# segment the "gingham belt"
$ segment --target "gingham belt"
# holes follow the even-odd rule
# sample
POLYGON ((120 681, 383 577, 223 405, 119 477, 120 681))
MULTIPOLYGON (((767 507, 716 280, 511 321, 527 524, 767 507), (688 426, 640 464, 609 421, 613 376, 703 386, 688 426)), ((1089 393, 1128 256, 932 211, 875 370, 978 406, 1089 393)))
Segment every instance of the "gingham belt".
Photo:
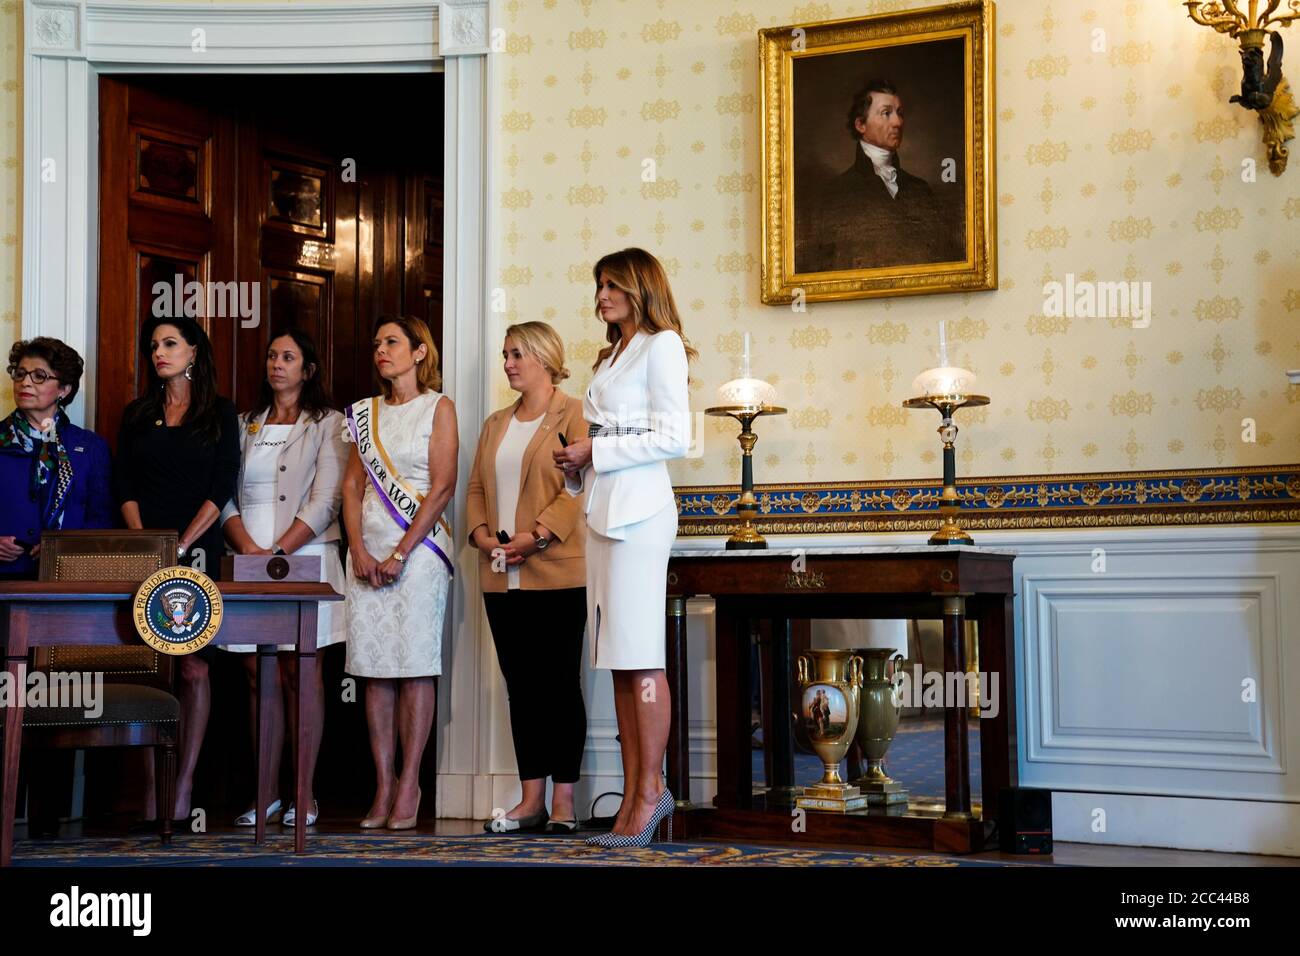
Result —
POLYGON ((640 427, 610 426, 602 426, 591 424, 589 426, 589 437, 593 438, 596 437, 630 435, 637 435, 647 433, 651 429, 640 427))

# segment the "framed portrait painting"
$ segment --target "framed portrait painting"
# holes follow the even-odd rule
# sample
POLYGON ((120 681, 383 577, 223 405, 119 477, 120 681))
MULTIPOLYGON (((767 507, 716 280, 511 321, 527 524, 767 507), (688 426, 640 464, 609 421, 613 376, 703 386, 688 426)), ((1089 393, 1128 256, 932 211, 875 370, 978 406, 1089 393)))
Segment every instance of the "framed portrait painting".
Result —
POLYGON ((762 302, 777 303, 987 290, 997 288, 994 115, 993 0, 969 0, 957 4, 843 20, 765 29, 759 33, 763 172, 763 245, 762 302))

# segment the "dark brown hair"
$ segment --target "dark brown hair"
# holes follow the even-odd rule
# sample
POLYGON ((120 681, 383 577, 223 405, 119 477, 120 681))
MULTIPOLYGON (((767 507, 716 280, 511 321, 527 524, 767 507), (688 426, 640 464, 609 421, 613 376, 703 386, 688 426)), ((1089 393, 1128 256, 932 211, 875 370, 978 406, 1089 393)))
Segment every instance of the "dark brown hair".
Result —
POLYGON ((79 390, 80 380, 84 370, 84 361, 76 350, 56 338, 40 336, 29 340, 17 340, 10 349, 8 366, 11 371, 25 358, 36 358, 45 361, 49 366, 53 375, 61 384, 70 386, 69 394, 57 400, 59 406, 66 407, 74 400, 79 390))
POLYGON ((855 140, 860 140, 862 135, 856 128, 856 121, 865 116, 870 109, 873 93, 881 93, 896 96, 900 95, 892 82, 882 79, 871 79, 855 95, 852 105, 848 113, 846 127, 851 137, 855 140))
POLYGON ((143 394, 128 406, 126 420, 133 424, 163 418, 164 384, 150 359, 153 332, 161 325, 170 325, 178 329, 182 338, 195 349, 191 379, 191 397, 189 407, 182 421, 193 424, 197 433, 207 442, 215 445, 220 436, 220 420, 217 410, 217 389, 215 363, 212 346, 206 333, 194 319, 187 316, 151 317, 141 329, 139 348, 146 374, 146 384, 143 394))
MULTIPOLYGON (((314 341, 308 333, 296 327, 291 327, 273 333, 268 341, 268 348, 278 338, 287 336, 293 340, 301 355, 304 371, 304 377, 300 397, 300 408, 309 414, 313 421, 320 421, 333 407, 323 383, 318 349, 314 341)), ((248 421, 254 421, 273 404, 273 390, 264 375, 259 391, 258 399, 246 416, 248 421)))

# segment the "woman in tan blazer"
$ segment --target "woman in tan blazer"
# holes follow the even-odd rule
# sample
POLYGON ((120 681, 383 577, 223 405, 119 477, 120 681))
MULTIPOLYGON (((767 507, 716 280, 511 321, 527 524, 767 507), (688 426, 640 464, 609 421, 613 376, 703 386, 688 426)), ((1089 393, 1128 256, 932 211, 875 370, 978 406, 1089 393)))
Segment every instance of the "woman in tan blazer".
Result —
POLYGON ((586 712, 581 690, 581 657, 586 615, 585 523, 581 500, 565 492, 563 474, 554 467, 551 451, 561 448, 561 434, 569 441, 586 435, 581 402, 556 387, 567 376, 562 339, 544 322, 528 322, 508 327, 502 353, 509 385, 521 395, 512 405, 492 413, 483 425, 468 485, 467 508, 470 542, 480 551, 480 572, 485 608, 508 692, 512 730, 523 795, 516 807, 484 824, 488 832, 575 832, 578 825, 572 802, 586 737, 586 712), (545 800, 547 777, 553 781, 552 806, 548 814, 545 800))
MULTIPOLYGON (((235 494, 221 513, 222 529, 233 550, 240 554, 295 554, 320 556, 323 580, 342 594, 345 584, 338 548, 343 475, 346 459, 341 413, 331 408, 320 377, 320 363, 314 342, 306 333, 292 328, 279 334, 268 344, 265 378, 256 407, 240 417, 241 461, 235 494)), ((346 635, 344 604, 324 601, 318 607, 318 649, 345 641, 346 635)), ((290 741, 296 739, 296 658, 291 652, 279 654, 280 685, 287 708, 290 741)), ((318 729, 310 743, 309 772, 314 774, 324 710, 323 668, 318 666, 309 704, 316 714, 312 725, 318 729)), ((278 702, 267 715, 271 737, 273 796, 285 737, 284 709, 278 702)), ((249 682, 250 726, 256 729, 256 646, 230 645, 224 649, 244 653, 249 682)), ((281 802, 277 797, 264 811, 269 821, 280 815, 281 802)), ((236 819, 236 825, 251 826, 257 821, 252 808, 236 819)), ((314 824, 320 810, 313 798, 306 822, 314 824)), ((286 826, 295 823, 296 808, 291 807, 281 820, 286 826)), ((293 651, 292 644, 279 650, 293 651)))

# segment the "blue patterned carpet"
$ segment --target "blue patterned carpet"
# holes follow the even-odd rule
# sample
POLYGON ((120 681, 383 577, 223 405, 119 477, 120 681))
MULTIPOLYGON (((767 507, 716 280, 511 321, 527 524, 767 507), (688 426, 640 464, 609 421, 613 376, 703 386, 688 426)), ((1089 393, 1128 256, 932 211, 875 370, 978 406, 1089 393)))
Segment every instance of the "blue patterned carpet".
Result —
MULTIPOLYGON (((902 783, 911 796, 944 797, 944 765, 943 742, 944 736, 942 719, 909 719, 902 722, 885 760, 886 773, 902 783)), ((968 734, 971 772, 971 796, 978 803, 980 795, 980 748, 978 720, 971 720, 968 734)), ((822 777, 822 764, 815 756, 795 751, 795 783, 802 786, 814 783, 822 777)), ((754 780, 761 785, 764 780, 763 750, 753 750, 752 755, 754 780)), ((845 765, 841 763, 841 773, 845 773, 845 765)))
MULTIPOLYGON (((164 849, 154 835, 23 841, 15 846, 14 866, 246 867, 415 866, 548 866, 577 867, 642 866, 663 867, 686 866, 746 867, 751 866, 851 866, 920 868, 990 867, 1016 864, 956 857, 920 856, 903 852, 844 851, 731 844, 713 842, 657 844, 645 849, 605 850, 587 846, 581 838, 475 835, 470 836, 313 834, 308 837, 307 853, 294 855, 291 836, 273 833, 262 848, 252 845, 250 832, 177 835, 172 846, 164 849)), ((941 720, 905 720, 886 759, 887 771, 906 786, 913 797, 943 795, 943 730, 941 720)), ((796 753, 795 777, 798 784, 814 783, 822 774, 821 764, 814 756, 796 753)), ((972 723, 970 738, 973 798, 979 796, 979 745, 977 721, 972 723)), ((754 781, 763 781, 763 752, 753 751, 754 781)))
POLYGON ((161 846, 155 836, 21 842, 15 847, 15 867, 55 866, 205 867, 452 866, 555 866, 578 867, 641 866, 664 867, 687 866, 773 866, 796 867, 829 866, 931 868, 1007 866, 998 862, 868 851, 838 851, 708 843, 665 843, 642 849, 606 850, 587 846, 582 839, 515 836, 368 836, 336 834, 309 835, 306 853, 294 855, 291 836, 269 837, 265 847, 254 846, 248 833, 180 836, 169 849, 161 846))

